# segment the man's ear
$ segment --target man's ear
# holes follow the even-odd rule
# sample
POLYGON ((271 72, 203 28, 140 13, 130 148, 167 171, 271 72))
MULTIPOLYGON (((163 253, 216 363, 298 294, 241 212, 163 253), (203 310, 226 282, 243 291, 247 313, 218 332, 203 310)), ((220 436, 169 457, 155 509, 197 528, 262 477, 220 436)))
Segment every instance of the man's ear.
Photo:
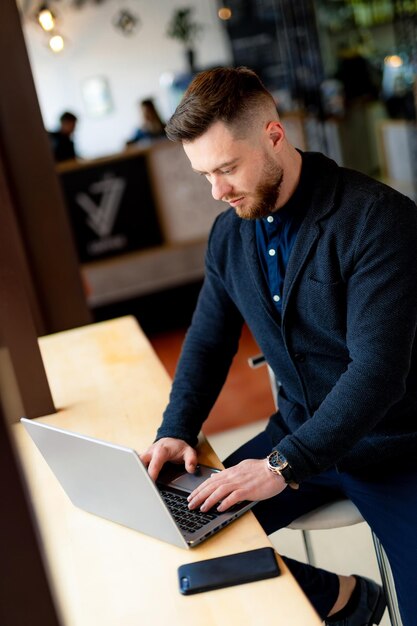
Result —
POLYGON ((285 132, 282 125, 279 121, 275 120, 268 123, 266 127, 266 131, 268 136, 269 142, 270 140, 275 150, 280 150, 282 145, 285 138, 285 132))

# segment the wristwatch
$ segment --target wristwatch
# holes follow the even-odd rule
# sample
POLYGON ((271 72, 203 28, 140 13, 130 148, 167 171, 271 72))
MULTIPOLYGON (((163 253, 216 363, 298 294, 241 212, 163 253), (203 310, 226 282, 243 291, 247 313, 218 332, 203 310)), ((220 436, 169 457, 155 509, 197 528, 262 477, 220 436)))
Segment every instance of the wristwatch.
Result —
POLYGON ((275 450, 267 456, 267 465, 269 470, 275 474, 282 476, 284 480, 290 487, 298 490, 299 486, 294 480, 291 467, 288 461, 284 455, 277 450, 275 450))

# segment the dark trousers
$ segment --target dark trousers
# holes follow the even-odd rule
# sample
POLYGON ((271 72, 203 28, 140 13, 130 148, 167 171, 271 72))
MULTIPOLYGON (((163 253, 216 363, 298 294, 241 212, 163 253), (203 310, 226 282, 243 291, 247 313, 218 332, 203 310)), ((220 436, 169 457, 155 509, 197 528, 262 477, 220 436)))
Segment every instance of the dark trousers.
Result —
MULTIPOLYGON (((415 626, 417 617, 417 579, 416 575, 417 557, 417 470, 399 473, 394 468, 381 476, 357 476, 331 469, 302 483, 297 491, 287 487, 279 496, 258 503, 252 510, 267 534, 287 526, 294 519, 322 505, 341 498, 347 498, 354 502, 369 525, 381 542, 387 554, 393 573, 403 626, 415 626)), ((337 575, 284 557, 288 567, 322 619, 326 617, 336 601, 339 587, 337 575)), ((267 434, 263 432, 239 448, 223 462, 227 468, 247 458, 265 458, 272 448, 272 443, 267 434)))

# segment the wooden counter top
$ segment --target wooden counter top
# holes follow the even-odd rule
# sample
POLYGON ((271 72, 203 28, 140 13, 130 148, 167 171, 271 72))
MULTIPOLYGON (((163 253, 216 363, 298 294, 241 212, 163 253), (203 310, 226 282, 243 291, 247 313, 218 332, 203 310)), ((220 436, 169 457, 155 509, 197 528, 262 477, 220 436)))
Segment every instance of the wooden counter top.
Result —
MULTIPOLYGON (((79 510, 72 505, 21 425, 17 424, 13 429, 40 529, 53 589, 64 626, 162 626, 168 624, 187 626, 256 626, 277 622, 290 626, 318 626, 321 622, 281 561, 283 575, 277 578, 188 597, 179 595, 176 568, 184 563, 271 545, 252 513, 247 514, 193 550, 183 550, 79 510)), ((40 347, 57 412, 40 420, 142 451, 152 441, 170 390, 169 377, 134 319, 126 317, 41 338, 40 347)), ((206 441, 202 441, 200 451, 201 461, 219 466, 219 460, 206 441)))

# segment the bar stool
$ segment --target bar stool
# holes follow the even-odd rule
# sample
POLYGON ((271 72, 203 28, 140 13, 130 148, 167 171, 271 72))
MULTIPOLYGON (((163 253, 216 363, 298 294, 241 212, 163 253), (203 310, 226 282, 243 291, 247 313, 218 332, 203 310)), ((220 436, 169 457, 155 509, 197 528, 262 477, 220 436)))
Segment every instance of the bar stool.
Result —
MULTIPOLYGON (((287 528, 301 531, 305 548, 308 563, 314 566, 316 565, 316 561, 311 541, 310 532, 316 530, 336 529, 361 523, 365 521, 357 508, 350 500, 343 499, 328 504, 318 508, 294 520, 287 528)), ((402 626, 392 573, 386 554, 379 540, 371 530, 372 537, 377 559, 378 566, 386 598, 389 617, 392 626, 402 626)))
MULTIPOLYGON (((341 528, 365 522, 360 512, 353 502, 347 499, 341 499, 318 508, 294 520, 287 528, 301 531, 308 563, 315 567, 316 563, 310 535, 310 531, 341 528)), ((387 602, 387 605, 391 626, 402 626, 392 573, 387 556, 379 540, 371 530, 372 537, 383 587, 387 602)), ((278 393, 279 385, 272 370, 266 362, 264 355, 260 354, 248 359, 249 367, 256 368, 266 363, 275 407, 278 408, 278 393)))

